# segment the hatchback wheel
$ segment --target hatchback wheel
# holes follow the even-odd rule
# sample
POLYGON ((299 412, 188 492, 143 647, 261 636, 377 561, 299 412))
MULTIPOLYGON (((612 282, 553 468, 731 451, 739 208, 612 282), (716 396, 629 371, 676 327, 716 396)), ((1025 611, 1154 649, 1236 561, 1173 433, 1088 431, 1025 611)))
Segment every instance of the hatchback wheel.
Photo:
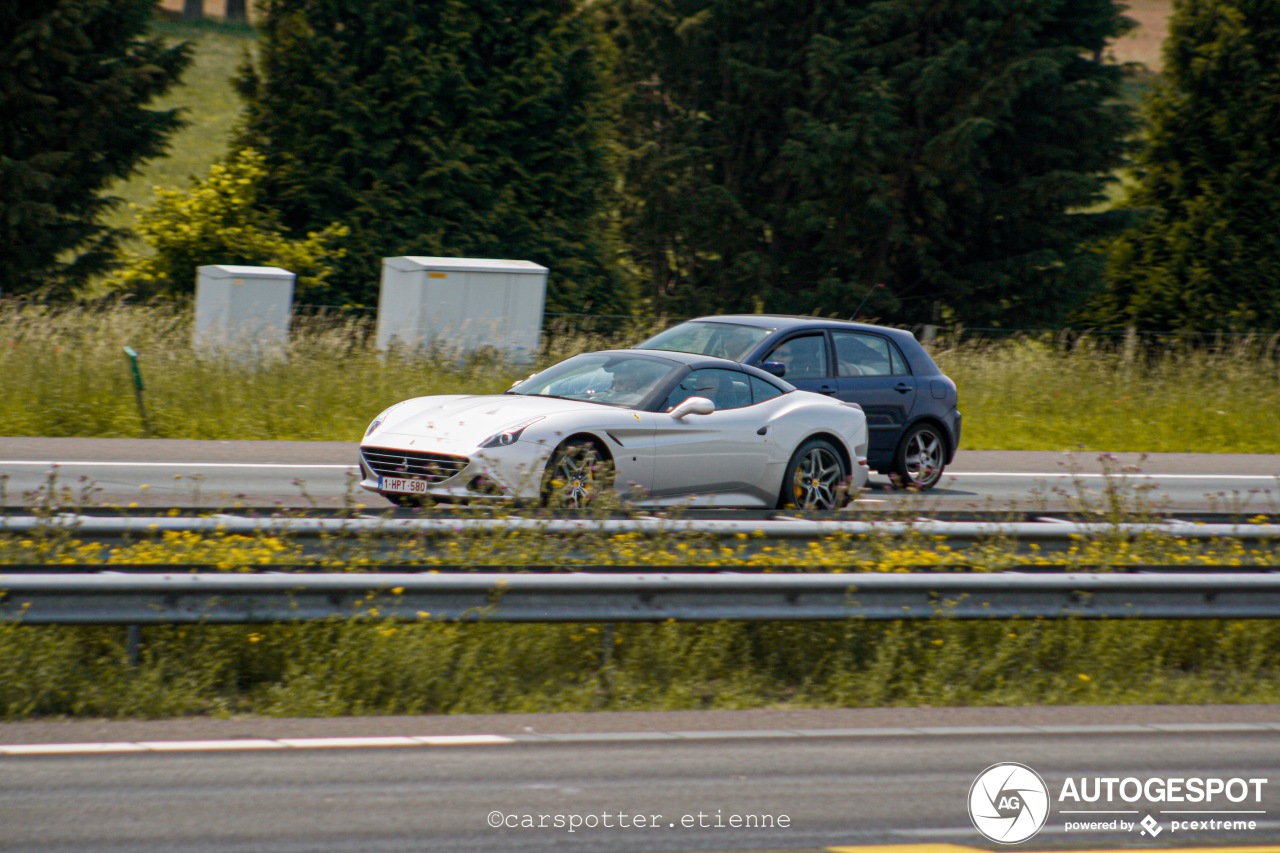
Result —
POLYGON ((940 481, 945 467, 945 440, 938 428, 930 424, 919 424, 909 430, 900 443, 895 454, 891 479, 896 488, 924 491, 932 488, 940 481))

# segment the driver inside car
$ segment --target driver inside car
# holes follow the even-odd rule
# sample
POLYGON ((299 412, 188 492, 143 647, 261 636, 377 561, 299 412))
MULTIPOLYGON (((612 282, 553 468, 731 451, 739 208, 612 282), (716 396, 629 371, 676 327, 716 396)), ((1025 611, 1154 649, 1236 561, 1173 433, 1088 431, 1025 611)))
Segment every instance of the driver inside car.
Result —
POLYGON ((753 334, 751 330, 739 327, 732 329, 724 335, 715 354, 722 357, 737 361, 743 360, 754 348, 757 341, 757 335, 753 334))
POLYGON ((596 399, 603 402, 629 404, 635 404, 641 401, 648 392, 653 378, 653 370, 649 365, 635 361, 623 361, 608 369, 612 371, 612 381, 610 387, 596 395, 596 399))

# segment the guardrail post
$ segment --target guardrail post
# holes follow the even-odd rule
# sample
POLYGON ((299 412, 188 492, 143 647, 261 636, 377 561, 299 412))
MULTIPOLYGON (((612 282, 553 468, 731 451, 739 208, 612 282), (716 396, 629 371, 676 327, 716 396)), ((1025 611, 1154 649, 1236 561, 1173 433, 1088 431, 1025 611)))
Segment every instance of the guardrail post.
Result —
POLYGON ((141 626, 137 624, 131 624, 127 626, 126 650, 128 662, 132 667, 137 668, 140 663, 141 626))
POLYGON ((601 645, 600 666, 602 670, 610 664, 613 656, 615 641, 615 632, 613 623, 604 623, 601 627, 601 645))

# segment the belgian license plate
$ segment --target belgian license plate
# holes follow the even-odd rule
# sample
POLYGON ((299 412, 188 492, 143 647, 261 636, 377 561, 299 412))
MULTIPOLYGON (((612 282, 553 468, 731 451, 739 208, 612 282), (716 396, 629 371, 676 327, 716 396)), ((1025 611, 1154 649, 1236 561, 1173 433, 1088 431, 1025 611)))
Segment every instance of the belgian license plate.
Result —
POLYGON ((379 481, 379 491, 412 494, 428 494, 428 484, 426 480, 415 478, 382 477, 379 481))

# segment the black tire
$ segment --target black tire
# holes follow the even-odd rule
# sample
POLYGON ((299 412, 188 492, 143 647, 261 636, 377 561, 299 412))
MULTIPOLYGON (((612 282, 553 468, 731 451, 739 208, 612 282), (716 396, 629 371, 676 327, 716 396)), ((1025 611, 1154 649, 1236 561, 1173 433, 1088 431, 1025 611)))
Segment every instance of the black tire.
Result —
POLYGON ((923 491, 933 488, 940 480, 945 469, 946 441, 939 428, 930 423, 916 425, 907 431, 895 452, 891 475, 891 479, 895 488, 923 491))
POLYGON ((559 446, 549 460, 543 480, 542 495, 544 505, 577 508, 586 507, 603 491, 613 487, 613 465, 609 458, 596 442, 589 439, 572 439, 559 446))
POLYGON ((837 509, 847 501, 848 496, 846 492, 849 474, 841 454, 829 440, 819 438, 806 441, 796 450, 788 464, 781 487, 778 503, 778 508, 822 509, 837 509))

